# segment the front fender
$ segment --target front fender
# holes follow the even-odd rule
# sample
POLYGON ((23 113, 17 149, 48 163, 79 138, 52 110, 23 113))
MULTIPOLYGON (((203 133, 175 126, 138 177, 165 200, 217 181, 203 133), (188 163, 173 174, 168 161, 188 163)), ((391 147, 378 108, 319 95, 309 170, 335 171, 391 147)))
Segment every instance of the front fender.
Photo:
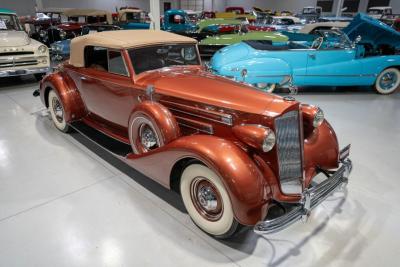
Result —
POLYGON ((50 90, 54 90, 59 97, 62 103, 64 111, 65 117, 66 122, 68 123, 75 120, 79 120, 87 114, 87 111, 83 101, 77 88, 75 84, 71 78, 65 74, 60 72, 56 72, 51 74, 44 77, 40 84, 40 97, 43 104, 47 107, 49 107, 47 97, 50 90))
POLYGON ((339 146, 336 134, 331 125, 325 120, 324 120, 322 124, 318 127, 314 129, 312 133, 305 139, 304 146, 304 169, 307 170, 305 174, 305 185, 307 188, 312 179, 317 173, 317 168, 326 169, 337 169, 339 162, 339 146))
POLYGON ((127 158, 127 163, 152 178, 169 187, 169 178, 165 173, 171 173, 173 167, 180 159, 191 158, 196 159, 202 162, 218 174, 225 186, 227 190, 231 200, 235 217, 241 224, 248 225, 253 225, 265 217, 270 194, 270 188, 255 162, 240 148, 232 142, 218 137, 205 135, 193 135, 180 138, 158 149, 141 156, 130 154, 127 158), (147 166, 153 166, 151 169, 147 166))

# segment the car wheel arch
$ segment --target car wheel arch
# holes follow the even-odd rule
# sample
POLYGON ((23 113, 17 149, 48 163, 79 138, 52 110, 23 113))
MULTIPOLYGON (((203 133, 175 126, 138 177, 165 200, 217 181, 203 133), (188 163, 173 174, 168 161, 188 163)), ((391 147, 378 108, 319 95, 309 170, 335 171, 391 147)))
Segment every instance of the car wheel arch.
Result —
POLYGON ((232 204, 234 208, 234 215, 238 222, 244 225, 252 225, 261 220, 266 213, 266 208, 271 196, 267 193, 272 189, 267 181, 264 177, 264 173, 247 153, 230 141, 215 136, 199 135, 193 136, 183 137, 170 144, 172 148, 180 150, 184 148, 184 155, 176 159, 172 165, 169 172, 170 189, 179 193, 180 177, 186 168, 194 163, 199 163, 207 167, 219 176, 227 191, 232 204), (226 155, 230 155, 229 159, 225 158, 226 155), (237 163, 232 164, 231 160, 237 163))

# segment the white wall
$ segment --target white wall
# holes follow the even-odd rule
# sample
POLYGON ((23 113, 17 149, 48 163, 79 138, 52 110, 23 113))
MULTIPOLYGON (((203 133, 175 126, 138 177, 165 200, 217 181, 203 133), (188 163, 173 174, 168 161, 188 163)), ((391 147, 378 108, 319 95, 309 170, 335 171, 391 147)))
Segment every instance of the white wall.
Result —
POLYGON ((104 10, 115 11, 115 8, 118 8, 122 6, 132 6, 140 8, 144 10, 149 10, 149 0, 42 0, 43 6, 44 8, 49 7, 54 7, 77 8, 89 8, 100 9, 104 10))
POLYGON ((35 8, 35 4, 36 4, 35 0, 17 0, 19 1, 13 0, 0 0, 0 8, 4 8, 12 10, 18 13, 17 14, 17 15, 22 16, 34 14, 35 8))

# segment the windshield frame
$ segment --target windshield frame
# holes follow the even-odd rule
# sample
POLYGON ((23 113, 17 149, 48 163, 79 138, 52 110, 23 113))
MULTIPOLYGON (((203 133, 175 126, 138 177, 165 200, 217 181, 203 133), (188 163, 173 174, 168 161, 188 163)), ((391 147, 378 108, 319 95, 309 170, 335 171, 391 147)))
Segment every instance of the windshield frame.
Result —
POLYGON ((9 16, 13 22, 17 29, 14 28, 10 29, 9 29, 6 24, 7 29, 0 29, 0 31, 24 31, 23 27, 20 22, 16 14, 4 13, 0 13, 0 16, 9 16))
MULTIPOLYGON (((347 35, 342 31, 338 29, 332 29, 328 30, 321 30, 321 37, 323 37, 324 41, 323 40, 324 43, 327 42, 326 38, 328 37, 323 33, 330 33, 337 34, 337 35, 340 39, 341 47, 339 48, 331 48, 323 49, 319 48, 318 50, 322 50, 320 51, 327 50, 345 50, 354 49, 353 44, 347 35)), ((316 39, 319 38, 318 36, 316 39)))

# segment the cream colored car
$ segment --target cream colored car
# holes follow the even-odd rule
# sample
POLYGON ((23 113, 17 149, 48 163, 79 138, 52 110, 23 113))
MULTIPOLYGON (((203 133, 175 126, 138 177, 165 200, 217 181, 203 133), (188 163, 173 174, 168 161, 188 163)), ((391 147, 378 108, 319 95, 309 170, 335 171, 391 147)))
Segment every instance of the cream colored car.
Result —
POLYGON ((0 77, 31 75, 33 74, 38 81, 50 70, 50 65, 49 50, 46 46, 39 42, 30 38, 21 25, 17 17, 15 12, 4 9, 0 9, 0 77))

